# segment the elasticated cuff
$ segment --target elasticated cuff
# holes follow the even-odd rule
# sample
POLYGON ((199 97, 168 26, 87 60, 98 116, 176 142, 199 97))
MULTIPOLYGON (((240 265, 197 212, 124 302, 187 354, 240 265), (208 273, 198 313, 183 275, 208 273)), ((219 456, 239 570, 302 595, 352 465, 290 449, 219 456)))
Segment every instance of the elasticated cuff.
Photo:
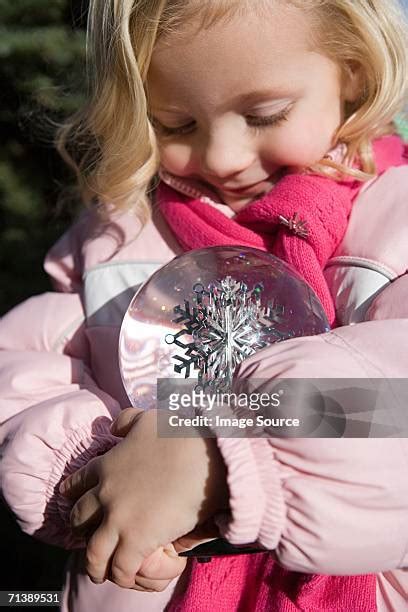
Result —
MULTIPOLYGON (((81 548, 86 546, 85 540, 74 535, 70 531, 70 512, 75 502, 59 493, 59 485, 65 478, 86 464, 95 457, 105 453, 121 440, 110 433, 111 420, 106 417, 99 417, 88 427, 82 427, 72 431, 62 447, 57 451, 54 464, 47 483, 45 492, 46 502, 44 514, 44 523, 46 531, 46 540, 53 541, 52 531, 55 531, 55 541, 61 540, 61 523, 67 532, 64 544, 65 548, 81 548)), ((44 538, 40 534, 34 534, 44 538)))
POLYGON ((222 536, 235 545, 250 543, 257 541, 268 549, 272 549, 276 547, 281 535, 284 523, 285 509, 277 465, 273 457, 273 450, 265 439, 218 438, 217 443, 228 470, 227 480, 230 494, 230 514, 219 515, 216 520, 222 536))
POLYGON ((273 550, 278 546, 284 527, 286 519, 286 507, 284 498, 279 470, 279 464, 274 456, 274 451, 267 439, 251 438, 250 441, 252 451, 255 457, 265 497, 265 510, 263 514, 258 536, 258 541, 269 550, 273 550))

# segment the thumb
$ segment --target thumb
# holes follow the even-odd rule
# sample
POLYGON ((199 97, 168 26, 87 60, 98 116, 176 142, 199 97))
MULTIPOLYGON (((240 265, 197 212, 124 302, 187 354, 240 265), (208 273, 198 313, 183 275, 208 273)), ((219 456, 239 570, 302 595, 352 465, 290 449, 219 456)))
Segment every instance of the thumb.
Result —
POLYGON ((171 544, 164 548, 161 547, 148 557, 144 559, 138 571, 138 575, 145 578, 159 580, 168 579, 172 579, 180 575, 185 568, 187 563, 187 559, 178 556, 171 544))
POLYGON ((220 537, 219 531, 213 521, 207 521, 206 523, 199 525, 194 529, 185 535, 173 542, 174 549, 178 553, 187 551, 197 546, 218 538, 220 537))
POLYGON ((137 408, 130 407, 121 411, 120 413, 112 423, 110 427, 110 430, 113 435, 121 437, 125 437, 138 419, 145 411, 141 409, 137 408))

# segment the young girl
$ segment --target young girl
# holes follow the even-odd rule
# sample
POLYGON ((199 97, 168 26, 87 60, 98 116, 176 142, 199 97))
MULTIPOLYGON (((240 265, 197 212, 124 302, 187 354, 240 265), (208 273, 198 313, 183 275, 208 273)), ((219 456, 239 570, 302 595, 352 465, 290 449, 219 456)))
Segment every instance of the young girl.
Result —
MULTIPOLYGON (((59 148, 77 172, 84 200, 94 203, 49 253, 45 264, 59 292, 33 297, 1 319, 2 462, 0 470, 3 495, 25 532, 75 551, 69 564, 63 610, 242 610, 375 611, 407 609, 408 582, 407 477, 408 444, 405 439, 157 439, 154 412, 122 411, 128 404, 119 376, 117 349, 120 321, 136 287, 157 268, 185 250, 220 244, 250 245, 273 252, 294 265, 317 292, 335 329, 321 336, 295 339, 266 348, 239 366, 236 377, 405 378, 408 370, 407 330, 408 258, 406 238, 408 171, 404 146, 394 131, 393 120, 405 103, 407 66, 406 26, 396 0, 267 0, 263 1, 95 0, 90 3, 89 58, 92 79, 89 103, 60 133, 59 148), (233 544, 258 542, 271 552, 216 559, 207 564, 186 563, 173 552, 218 532, 233 544), (70 527, 70 509, 78 498, 71 515, 73 527, 87 528, 88 541, 70 527)), ((390 395, 390 412, 399 399, 390 395)))

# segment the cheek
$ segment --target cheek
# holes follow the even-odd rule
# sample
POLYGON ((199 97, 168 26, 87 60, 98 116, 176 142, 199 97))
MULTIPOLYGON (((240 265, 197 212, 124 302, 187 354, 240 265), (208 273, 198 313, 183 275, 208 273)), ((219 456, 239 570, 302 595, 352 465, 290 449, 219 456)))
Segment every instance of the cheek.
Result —
POLYGON ((326 121, 321 117, 313 116, 309 115, 304 117, 302 121, 295 121, 275 133, 274 137, 271 141, 270 152, 275 158, 278 163, 283 166, 307 166, 318 162, 332 147, 333 136, 339 124, 338 118, 332 117, 326 121))
POLYGON ((162 165, 167 171, 180 176, 186 175, 191 171, 192 157, 191 148, 183 144, 169 143, 159 143, 160 159, 162 165))

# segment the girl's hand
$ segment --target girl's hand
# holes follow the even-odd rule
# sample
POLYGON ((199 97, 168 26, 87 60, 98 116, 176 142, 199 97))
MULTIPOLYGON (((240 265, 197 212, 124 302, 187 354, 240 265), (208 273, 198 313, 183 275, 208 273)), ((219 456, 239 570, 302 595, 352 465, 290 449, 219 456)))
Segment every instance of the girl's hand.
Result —
POLYGON ((80 498, 72 509, 71 520, 74 528, 86 528, 98 521, 99 525, 88 541, 87 556, 87 572, 95 582, 102 582, 107 575, 119 586, 134 588, 136 575, 141 571, 145 573, 142 562, 168 543, 177 541, 218 511, 228 507, 228 491, 225 467, 214 440, 198 438, 158 438, 156 431, 156 410, 136 414, 127 423, 127 437, 104 455, 94 459, 67 479, 61 487, 61 492, 73 499, 80 498))
MULTIPOLYGON (((173 579, 181 575, 187 563, 187 558, 179 557, 177 553, 186 551, 219 536, 218 528, 210 521, 209 521, 180 538, 174 544, 168 544, 165 548, 161 547, 146 559, 142 563, 139 573, 135 577, 135 585, 131 588, 135 590, 157 592, 163 591, 173 579)), ((128 408, 123 410, 113 422, 111 426, 112 433, 117 436, 125 437, 138 418, 144 411, 136 408, 128 408)))
POLYGON ((143 561, 138 573, 135 577, 132 589, 142 591, 159 592, 165 590, 174 578, 179 577, 186 567, 187 562, 187 558, 179 557, 177 553, 183 552, 219 536, 218 529, 211 520, 206 523, 198 527, 187 535, 180 538, 173 544, 169 544, 165 547, 161 547, 143 561))
MULTIPOLYGON (((171 543, 165 547, 161 547, 144 559, 138 572, 134 577, 134 584, 129 588, 140 591, 160 592, 166 589, 172 580, 181 575, 185 568, 187 563, 187 559, 178 556, 176 549, 171 543)), ((108 574, 106 578, 112 579, 108 574)))
MULTIPOLYGON (((211 541, 220 537, 219 529, 211 519, 204 524, 197 526, 194 530, 168 545, 169 550, 177 551, 177 553, 189 550, 201 544, 211 541)), ((121 437, 125 437, 144 410, 131 407, 121 410, 121 412, 111 424, 111 432, 115 435, 121 437)))

